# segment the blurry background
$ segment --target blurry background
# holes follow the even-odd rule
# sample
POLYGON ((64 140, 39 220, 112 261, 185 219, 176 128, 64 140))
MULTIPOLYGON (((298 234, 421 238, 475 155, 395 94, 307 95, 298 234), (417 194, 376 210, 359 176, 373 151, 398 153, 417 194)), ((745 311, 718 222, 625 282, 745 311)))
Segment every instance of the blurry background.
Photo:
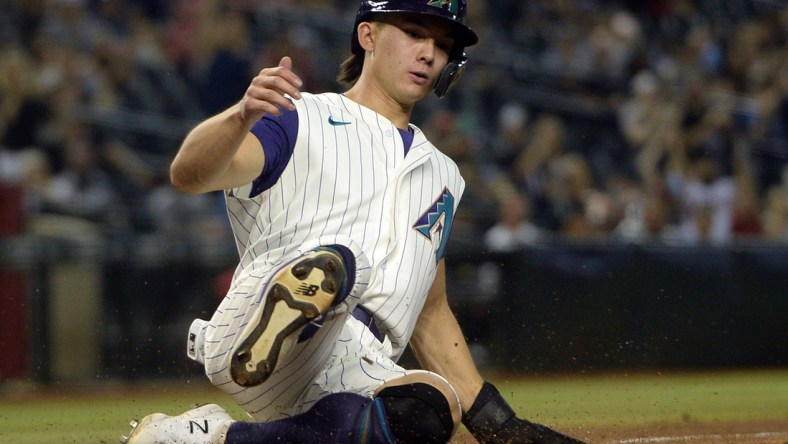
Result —
MULTIPOLYGON (((459 164, 468 183, 449 246, 448 291, 482 368, 527 374, 649 368, 785 367, 788 359, 788 7, 780 0, 530 1, 472 0, 467 21, 480 35, 482 43, 468 50, 470 61, 464 78, 445 99, 430 98, 417 108, 413 122, 459 164)), ((237 259, 220 193, 198 196, 179 195, 169 185, 167 168, 185 134, 196 123, 238 101, 255 73, 289 55, 308 92, 335 90, 338 63, 347 55, 357 1, 249 0, 0 0, 0 382, 75 383, 195 376, 202 370, 185 358, 185 332, 193 317, 208 318, 222 297, 237 259)))

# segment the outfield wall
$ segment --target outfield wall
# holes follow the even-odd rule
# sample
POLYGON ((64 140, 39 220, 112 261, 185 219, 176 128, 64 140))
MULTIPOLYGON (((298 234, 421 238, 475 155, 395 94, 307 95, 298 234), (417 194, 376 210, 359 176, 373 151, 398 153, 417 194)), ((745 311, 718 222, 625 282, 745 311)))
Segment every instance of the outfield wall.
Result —
POLYGON ((479 306, 462 286, 451 289, 460 294, 454 303, 464 325, 471 326, 470 339, 490 344, 489 358, 496 367, 522 372, 587 371, 618 369, 776 366, 788 364, 788 249, 762 246, 730 248, 676 248, 656 246, 555 245, 532 247, 506 256, 466 255, 468 263, 493 263, 499 266, 498 293, 479 306), (477 338, 473 337, 477 324, 490 326, 477 338))

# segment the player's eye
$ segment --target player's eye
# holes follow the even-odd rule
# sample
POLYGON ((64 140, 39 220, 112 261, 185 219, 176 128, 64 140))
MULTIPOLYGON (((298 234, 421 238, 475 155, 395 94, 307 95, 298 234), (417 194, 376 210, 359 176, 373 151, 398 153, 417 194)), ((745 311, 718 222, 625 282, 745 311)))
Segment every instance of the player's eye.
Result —
POLYGON ((446 41, 442 41, 438 40, 440 41, 436 41, 436 46, 441 50, 447 53, 449 53, 450 52, 452 48, 452 44, 446 41))
POLYGON ((415 39, 419 39, 424 38, 424 33, 421 31, 417 29, 413 28, 405 28, 404 27, 403 32, 410 37, 415 39))

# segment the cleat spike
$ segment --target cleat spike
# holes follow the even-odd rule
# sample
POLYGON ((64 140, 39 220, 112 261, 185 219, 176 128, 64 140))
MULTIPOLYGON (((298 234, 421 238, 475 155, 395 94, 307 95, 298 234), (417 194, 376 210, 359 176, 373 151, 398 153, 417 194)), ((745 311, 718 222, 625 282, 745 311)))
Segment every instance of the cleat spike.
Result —
POLYGON ((309 319, 313 319, 317 317, 320 313, 313 308, 308 308, 303 311, 305 317, 309 319))
POLYGON ((242 350, 237 353, 236 356, 239 362, 248 362, 251 358, 251 356, 248 350, 242 350))
POLYGON ((271 296, 274 300, 278 301, 283 299, 283 296, 281 291, 279 287, 275 286, 274 286, 271 292, 271 296))
POLYGON ((333 272, 336 271, 337 267, 336 261, 330 260, 326 263, 326 268, 329 272, 333 272))

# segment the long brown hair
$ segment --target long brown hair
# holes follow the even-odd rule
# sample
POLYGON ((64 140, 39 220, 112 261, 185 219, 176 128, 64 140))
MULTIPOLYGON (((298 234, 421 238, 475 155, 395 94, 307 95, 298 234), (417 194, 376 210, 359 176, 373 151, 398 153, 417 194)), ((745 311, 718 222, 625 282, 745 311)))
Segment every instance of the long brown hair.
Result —
POLYGON ((340 71, 337 77, 337 81, 343 85, 349 88, 355 85, 361 74, 365 57, 362 55, 352 54, 341 63, 340 67, 340 71))

